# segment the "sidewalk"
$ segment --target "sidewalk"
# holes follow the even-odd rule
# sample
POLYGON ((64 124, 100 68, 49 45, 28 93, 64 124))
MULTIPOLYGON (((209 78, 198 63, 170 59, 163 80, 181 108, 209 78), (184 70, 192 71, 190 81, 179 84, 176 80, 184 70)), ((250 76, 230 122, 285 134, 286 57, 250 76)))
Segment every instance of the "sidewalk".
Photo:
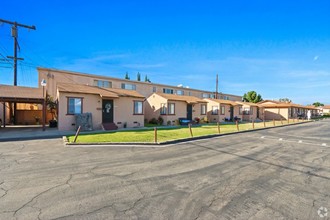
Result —
POLYGON ((26 140, 39 139, 60 138, 65 135, 70 135, 75 134, 75 131, 60 131, 56 128, 52 128, 46 127, 46 131, 42 131, 42 127, 40 126, 6 126, 5 128, 1 127, 0 128, 0 142, 9 141, 17 141, 26 140))

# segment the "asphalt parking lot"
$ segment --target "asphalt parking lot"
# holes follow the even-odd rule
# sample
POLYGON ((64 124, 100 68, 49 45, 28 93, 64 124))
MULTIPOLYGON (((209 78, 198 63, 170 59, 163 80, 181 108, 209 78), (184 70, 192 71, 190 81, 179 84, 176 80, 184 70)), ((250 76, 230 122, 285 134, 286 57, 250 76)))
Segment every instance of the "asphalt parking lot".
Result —
POLYGON ((163 147, 65 147, 61 139, 21 141, 0 143, 0 219, 179 219, 330 219, 330 119, 317 122, 233 135, 163 147))

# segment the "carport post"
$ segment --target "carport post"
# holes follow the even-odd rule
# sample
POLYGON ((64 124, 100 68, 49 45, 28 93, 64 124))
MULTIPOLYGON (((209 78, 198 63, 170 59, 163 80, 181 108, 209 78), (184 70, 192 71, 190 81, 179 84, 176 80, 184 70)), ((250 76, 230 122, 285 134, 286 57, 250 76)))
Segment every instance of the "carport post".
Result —
POLYGON ((6 123, 6 114, 5 110, 6 110, 5 102, 3 102, 3 126, 5 129, 6 123))

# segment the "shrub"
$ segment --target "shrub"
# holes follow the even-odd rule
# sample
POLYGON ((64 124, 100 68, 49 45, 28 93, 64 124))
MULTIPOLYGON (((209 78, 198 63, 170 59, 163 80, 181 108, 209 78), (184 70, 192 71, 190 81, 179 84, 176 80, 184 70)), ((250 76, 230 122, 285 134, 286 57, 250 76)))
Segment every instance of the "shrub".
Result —
POLYGON ((163 125, 164 121, 164 120, 160 115, 158 118, 158 123, 159 125, 163 125))
POLYGON ((158 122, 156 118, 152 118, 149 122, 151 124, 158 124, 158 122))
POLYGON ((194 119, 197 124, 201 123, 200 122, 200 119, 201 118, 197 117, 194 119))
POLYGON ((167 121, 167 125, 170 126, 171 125, 171 121, 169 121, 171 120, 167 121))

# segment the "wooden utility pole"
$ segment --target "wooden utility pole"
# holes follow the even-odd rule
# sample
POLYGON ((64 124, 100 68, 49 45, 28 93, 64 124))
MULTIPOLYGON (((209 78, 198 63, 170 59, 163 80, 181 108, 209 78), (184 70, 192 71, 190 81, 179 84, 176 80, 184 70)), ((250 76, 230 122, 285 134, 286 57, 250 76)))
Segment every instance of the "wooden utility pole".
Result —
POLYGON ((6 20, 0 19, 0 23, 6 23, 12 25, 11 30, 11 36, 13 37, 14 41, 14 56, 7 56, 7 58, 13 59, 14 63, 14 86, 17 86, 17 60, 23 60, 23 58, 18 58, 17 55, 17 51, 18 47, 20 49, 17 38, 18 38, 18 27, 21 27, 33 30, 36 30, 36 28, 34 25, 30 26, 18 23, 19 22, 14 22, 6 20))
MULTIPOLYGON (((33 30, 36 30, 36 28, 34 25, 30 26, 29 25, 21 24, 15 21, 15 22, 10 21, 6 20, 0 19, 0 23, 6 23, 12 25, 11 30, 11 36, 13 37, 14 41, 14 52, 13 56, 7 56, 7 58, 12 59, 13 59, 14 63, 13 67, 14 71, 14 86, 17 86, 17 60, 23 60, 23 58, 18 58, 17 55, 17 49, 21 50, 20 49, 20 46, 19 46, 17 38, 18 38, 18 27, 21 27, 33 30)), ((16 103, 15 101, 13 110, 14 112, 14 124, 16 124, 16 103)), ((10 108, 11 110, 11 104, 9 104, 10 108)), ((10 111, 11 113, 12 115, 12 111, 10 111)), ((11 117, 13 116, 11 115, 10 115, 11 117)))

